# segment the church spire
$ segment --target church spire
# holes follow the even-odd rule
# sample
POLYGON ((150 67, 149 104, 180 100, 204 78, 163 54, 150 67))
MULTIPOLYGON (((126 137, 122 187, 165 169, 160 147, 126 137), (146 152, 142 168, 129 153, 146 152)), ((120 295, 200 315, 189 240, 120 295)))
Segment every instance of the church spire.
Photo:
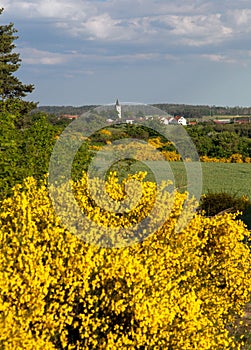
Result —
POLYGON ((121 111, 121 106, 117 98, 115 105, 116 110, 118 114, 118 118, 121 119, 122 116, 121 111))

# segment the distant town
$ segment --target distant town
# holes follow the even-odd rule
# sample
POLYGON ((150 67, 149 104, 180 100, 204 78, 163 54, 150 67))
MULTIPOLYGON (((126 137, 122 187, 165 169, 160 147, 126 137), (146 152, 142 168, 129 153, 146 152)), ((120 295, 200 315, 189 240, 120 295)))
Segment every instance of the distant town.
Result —
MULTIPOLYGON (((153 104, 152 106, 164 111, 163 115, 158 115, 158 119, 165 125, 171 124, 190 125, 194 125, 200 122, 210 122, 216 124, 228 124, 232 123, 239 124, 247 124, 251 123, 251 107, 221 107, 217 106, 195 105, 173 104, 153 104)), ((65 106, 40 106, 34 111, 42 111, 50 114, 54 114, 58 119, 73 120, 77 118, 84 113, 95 109, 98 105, 86 105, 81 107, 65 106)), ((154 119, 156 116, 149 114, 138 116, 123 115, 123 104, 117 99, 114 104, 114 110, 117 114, 113 113, 112 118, 108 116, 107 121, 113 123, 116 119, 120 120, 123 119, 127 124, 132 124, 139 120, 146 119, 154 119)))

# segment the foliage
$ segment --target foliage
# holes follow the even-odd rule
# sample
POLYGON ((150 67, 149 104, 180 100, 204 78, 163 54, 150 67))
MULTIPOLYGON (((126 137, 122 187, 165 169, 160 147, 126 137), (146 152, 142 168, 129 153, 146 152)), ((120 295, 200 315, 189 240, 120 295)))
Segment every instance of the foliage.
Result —
POLYGON ((244 157, 249 157, 251 154, 251 144, 250 140, 246 136, 242 136, 237 133, 239 132, 232 131, 228 131, 224 129, 220 131, 215 131, 213 127, 199 125, 197 126, 188 127, 187 130, 193 141, 200 156, 207 156, 211 158, 229 158, 233 154, 240 154, 244 157))
MULTIPOLYGON (((175 230, 187 194, 173 193, 175 199, 169 216, 165 224, 141 243, 118 249, 101 248, 88 244, 62 227, 51 206, 45 184, 39 184, 32 178, 27 178, 23 185, 17 185, 12 197, 3 201, 0 216, 0 259, 1 263, 0 278, 0 325, 1 329, 0 340, 1 347, 5 349, 145 349, 191 349, 212 350, 239 349, 240 345, 228 332, 227 326, 234 321, 235 317, 242 314, 243 306, 249 301, 251 288, 250 256, 248 247, 242 241, 248 234, 241 222, 235 221, 232 213, 210 219, 197 214, 183 231, 175 230)), ((98 206, 94 204, 88 193, 86 177, 74 185, 76 195, 82 208, 101 225, 120 225, 124 219, 116 214, 111 217, 105 212, 101 213, 98 206), (116 215, 120 222, 113 221, 116 215)), ((143 185, 143 195, 139 205, 134 208, 126 220, 140 220, 148 211, 155 199, 155 185, 145 181, 143 185)), ((114 199, 121 200, 124 195, 123 185, 118 182, 113 174, 107 182, 107 191, 114 199)), ((98 235, 91 226, 86 231, 98 235)), ((134 178, 143 182, 142 174, 134 178)), ((189 206, 195 205, 190 201, 189 206)))
POLYGON ((20 140, 18 136, 18 133, 15 127, 15 116, 11 114, 6 112, 0 119, 0 183, 0 190, 1 188, 0 198, 4 195, 9 193, 10 189, 19 181, 20 182, 24 178, 22 172, 23 166, 21 160, 22 156, 19 151, 20 145, 20 140))
MULTIPOLYGON (((27 113, 31 109, 35 108, 36 104, 29 102, 25 102, 20 99, 24 97, 34 89, 33 85, 28 85, 24 84, 16 77, 13 74, 20 66, 21 59, 19 58, 19 54, 12 51, 16 48, 12 42, 18 38, 15 34, 17 31, 14 27, 13 23, 8 24, 0 26, 0 110, 4 111, 8 111, 12 113, 23 112, 27 113)), ((3 11, 3 9, 0 9, 0 16, 3 11)))
POLYGON ((0 170, 0 200, 10 194, 14 185, 21 182, 25 177, 32 175, 39 179, 41 179, 47 173, 49 162, 51 152, 56 141, 56 138, 62 130, 60 127, 52 126, 47 120, 45 115, 38 115, 36 121, 34 118, 33 122, 27 122, 26 127, 22 129, 16 126, 16 116, 8 112, 2 112, 0 115, 0 170))
POLYGON ((210 191, 206 194, 202 195, 201 199, 200 208, 204 211, 207 216, 213 216, 218 214, 226 210, 233 212, 243 212, 247 210, 251 205, 251 203, 247 196, 242 195, 244 196, 238 197, 239 196, 224 191, 220 192, 210 192, 210 191))
POLYGON ((23 164, 27 169, 27 176, 33 176, 38 179, 41 179, 47 173, 51 154, 57 137, 61 130, 60 128, 54 127, 47 121, 45 116, 40 115, 39 119, 33 122, 30 127, 20 131, 20 134, 22 134, 22 144, 20 145, 20 149, 23 159, 23 164))

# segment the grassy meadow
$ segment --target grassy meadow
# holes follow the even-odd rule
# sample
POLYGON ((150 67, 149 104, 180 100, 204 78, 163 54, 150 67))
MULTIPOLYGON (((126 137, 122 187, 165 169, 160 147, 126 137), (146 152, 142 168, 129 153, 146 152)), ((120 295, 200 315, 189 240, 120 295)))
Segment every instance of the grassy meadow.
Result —
MULTIPOLYGON (((211 163, 201 162, 202 180, 202 194, 206 194, 209 192, 213 192, 217 193, 222 192, 226 192, 235 196, 238 197, 245 195, 251 200, 251 164, 245 163, 211 163)), ((128 165, 125 160, 114 165, 110 170, 116 170, 122 177, 126 175, 126 173, 133 173, 139 171, 147 171, 147 180, 155 181, 153 177, 157 174, 160 178, 174 180, 174 185, 182 192, 186 190, 188 183, 184 163, 182 162, 169 162, 170 168, 166 170, 163 170, 163 163, 156 161, 148 161, 144 163, 134 162, 128 165), (148 167, 144 164, 148 163, 148 167)), ((251 228, 251 208, 244 213, 243 218, 244 222, 251 228)), ((196 176, 196 172, 195 170, 194 176, 196 176)))
MULTIPOLYGON (((240 164, 236 163, 201 163, 203 179, 203 193, 212 192, 221 192, 223 191, 240 196, 243 195, 247 195, 251 199, 251 164, 244 163, 240 164)), ((176 174, 177 184, 179 186, 185 186, 186 184, 184 181, 184 176, 179 176, 180 173, 184 171, 184 167, 182 163, 177 163, 177 162, 173 165, 174 173, 176 174)))
MULTIPOLYGON (((251 164, 245 163, 205 163, 201 162, 203 188, 202 193, 213 192, 219 192, 223 191, 240 196, 243 195, 247 195, 251 200, 251 164)), ((149 174, 147 179, 152 180, 154 179, 154 172, 164 179, 172 179, 174 175, 175 183, 175 187, 183 189, 186 189, 187 183, 187 178, 185 168, 183 162, 169 162, 172 172, 165 173, 163 170, 163 166, 162 162, 154 161, 146 161, 150 168, 148 168, 142 163, 135 162, 130 165, 126 165, 126 163, 119 163, 111 169, 116 170, 123 176, 126 172, 147 171, 149 174)))

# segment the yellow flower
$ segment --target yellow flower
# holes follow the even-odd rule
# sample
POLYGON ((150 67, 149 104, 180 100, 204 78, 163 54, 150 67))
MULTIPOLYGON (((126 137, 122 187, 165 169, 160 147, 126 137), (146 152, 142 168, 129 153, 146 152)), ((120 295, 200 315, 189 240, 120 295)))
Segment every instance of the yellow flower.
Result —
MULTIPOLYGON (((251 286, 250 255, 248 246, 243 243, 243 238, 251 236, 241 221, 237 221, 232 213, 209 218, 196 214, 182 231, 174 230, 184 205, 194 208, 195 204, 191 199, 186 202, 188 194, 181 194, 176 191, 170 195, 170 213, 163 225, 156 230, 154 223, 149 223, 150 235, 140 243, 121 248, 103 248, 85 243, 81 238, 67 231, 54 212, 45 181, 41 184, 31 177, 14 188, 13 196, 2 202, 0 214, 0 325, 1 329, 0 342, 3 349, 44 349, 49 350, 61 348, 75 349, 169 349, 240 349, 241 344, 228 333, 229 326, 238 316, 242 316, 244 306, 250 299, 251 286)), ((90 193, 86 174, 77 182, 72 184, 76 198, 83 212, 102 227, 127 227, 130 236, 130 227, 148 217, 153 205, 158 199, 156 184, 145 180, 146 173, 137 173, 119 183, 116 173, 111 173, 104 185, 103 181, 94 178, 92 185, 103 206, 101 191, 104 187, 109 196, 119 205, 126 197, 125 187, 128 180, 137 180, 142 188, 142 196, 130 210, 119 215, 95 204, 90 193)), ((96 226, 85 228, 87 234, 98 235, 96 226)), ((167 207, 162 206, 160 211, 166 212, 167 207)))

